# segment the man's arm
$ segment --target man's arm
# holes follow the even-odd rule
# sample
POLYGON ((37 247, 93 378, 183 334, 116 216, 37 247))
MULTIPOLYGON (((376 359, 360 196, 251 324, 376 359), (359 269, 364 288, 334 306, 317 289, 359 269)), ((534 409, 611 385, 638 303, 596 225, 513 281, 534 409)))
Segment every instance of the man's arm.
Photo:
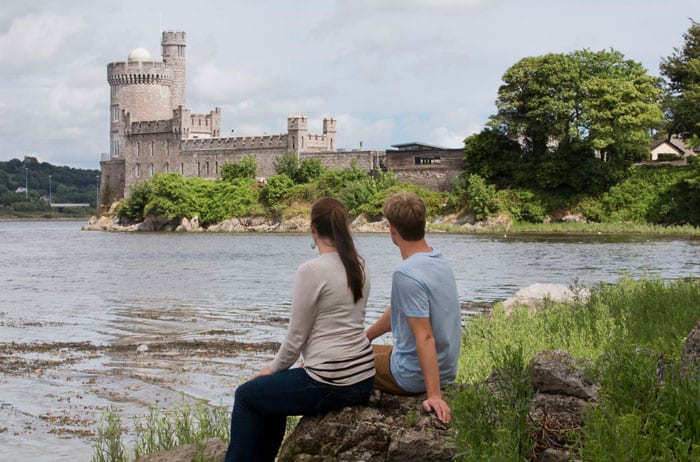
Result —
POLYGON ((450 423, 450 408, 441 397, 440 376, 436 348, 429 317, 408 317, 407 319, 415 337, 416 341, 416 348, 420 366, 423 373, 427 394, 427 398, 423 403, 423 408, 427 411, 434 410, 441 421, 446 423, 450 423))
POLYGON ((371 342, 385 333, 391 331, 391 308, 387 308, 380 318, 371 326, 367 329, 365 333, 369 340, 371 342))

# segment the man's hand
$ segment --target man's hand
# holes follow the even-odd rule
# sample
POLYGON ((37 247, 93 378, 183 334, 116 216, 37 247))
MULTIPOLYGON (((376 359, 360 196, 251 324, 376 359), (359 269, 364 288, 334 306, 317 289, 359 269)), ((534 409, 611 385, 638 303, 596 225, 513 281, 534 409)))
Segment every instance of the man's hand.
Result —
POLYGON ((268 364, 261 369, 258 373, 251 377, 251 380, 262 376, 274 374, 273 373, 272 369, 268 364))
POLYGON ((449 407, 446 402, 441 399, 442 398, 436 397, 438 398, 429 398, 422 402, 422 406, 426 412, 435 411, 438 418, 441 422, 448 424, 451 419, 451 411, 449 407))

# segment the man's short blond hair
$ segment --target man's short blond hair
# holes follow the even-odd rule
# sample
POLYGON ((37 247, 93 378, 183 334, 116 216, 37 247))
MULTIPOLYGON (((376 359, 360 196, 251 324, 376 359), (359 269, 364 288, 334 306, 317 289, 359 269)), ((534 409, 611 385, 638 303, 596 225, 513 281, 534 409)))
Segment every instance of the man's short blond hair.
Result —
POLYGON ((403 239, 407 241, 417 241, 423 239, 425 235, 426 217, 426 206, 420 197, 414 193, 403 191, 395 194, 387 198, 383 210, 383 215, 396 230, 403 239))

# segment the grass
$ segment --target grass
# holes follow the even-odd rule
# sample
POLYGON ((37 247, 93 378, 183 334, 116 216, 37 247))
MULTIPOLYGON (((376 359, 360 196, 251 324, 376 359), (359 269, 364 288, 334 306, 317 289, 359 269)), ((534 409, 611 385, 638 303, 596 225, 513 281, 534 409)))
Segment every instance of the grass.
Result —
POLYGON ((112 406, 102 417, 95 440, 92 462, 129 462, 143 455, 169 450, 181 445, 194 444, 198 451, 196 460, 205 462, 203 442, 211 437, 218 437, 225 441, 229 441, 229 409, 209 406, 204 400, 186 401, 183 397, 172 410, 166 411, 161 409, 156 405, 150 407, 148 414, 134 418, 135 443, 132 451, 128 451, 124 442, 126 432, 122 425, 118 410, 112 406))
POLYGON ((509 318, 498 304, 490 317, 476 318, 469 322, 464 336, 458 378, 471 385, 453 398, 453 419, 458 436, 456 443, 462 461, 485 460, 529 460, 529 455, 522 449, 533 443, 528 423, 514 418, 513 409, 521 416, 528 414, 530 399, 519 379, 536 352, 547 349, 567 350, 573 357, 590 359, 595 366, 589 373, 601 384, 600 403, 585 416, 583 433, 571 438, 571 450, 585 461, 612 460, 662 460, 681 461, 700 460, 700 386, 697 373, 681 372, 680 358, 685 338, 700 317, 700 279, 669 281, 653 278, 638 280, 624 278, 613 284, 600 284, 592 287, 590 300, 558 305, 547 301, 534 313, 526 308, 516 309, 509 318), (505 370, 510 378, 500 379, 500 392, 492 393, 481 383, 495 370, 505 370), (659 380, 657 369, 661 359, 668 372, 664 380, 659 380))
POLYGON ((470 234, 501 234, 505 233, 512 234, 634 234, 660 236, 700 237, 700 228, 691 225, 669 226, 621 222, 611 223, 581 223, 573 222, 569 223, 563 222, 539 223, 515 222, 507 226, 496 226, 465 228, 456 225, 436 224, 428 224, 429 231, 470 234))

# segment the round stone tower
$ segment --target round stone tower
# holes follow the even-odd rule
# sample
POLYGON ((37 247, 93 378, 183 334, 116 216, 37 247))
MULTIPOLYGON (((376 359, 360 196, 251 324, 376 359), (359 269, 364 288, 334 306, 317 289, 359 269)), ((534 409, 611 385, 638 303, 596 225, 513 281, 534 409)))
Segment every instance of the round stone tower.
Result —
POLYGON ((185 74, 186 62, 185 58, 186 36, 185 32, 165 31, 162 35, 162 42, 161 40, 163 62, 173 71, 173 81, 171 87, 171 108, 176 109, 180 106, 185 106, 185 74))

